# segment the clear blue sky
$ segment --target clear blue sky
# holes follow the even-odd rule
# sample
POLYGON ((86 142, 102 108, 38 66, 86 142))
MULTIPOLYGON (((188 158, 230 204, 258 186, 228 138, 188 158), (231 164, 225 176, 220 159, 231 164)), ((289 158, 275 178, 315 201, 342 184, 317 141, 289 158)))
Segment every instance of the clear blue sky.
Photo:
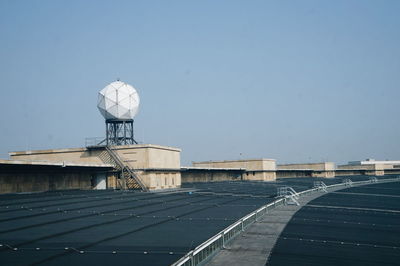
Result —
POLYGON ((330 160, 339 163, 371 157, 378 159, 400 159, 400 1, 319 1, 80 1, 34 0, 30 1, 0 0, 0 64, 1 98, 0 113, 0 157, 7 158, 7 152, 16 150, 78 147, 84 145, 85 137, 104 136, 104 120, 96 108, 98 91, 118 78, 134 86, 141 96, 141 108, 135 122, 137 139, 141 142, 182 147, 182 163, 186 165, 192 161, 246 158, 275 158, 281 163, 330 160))

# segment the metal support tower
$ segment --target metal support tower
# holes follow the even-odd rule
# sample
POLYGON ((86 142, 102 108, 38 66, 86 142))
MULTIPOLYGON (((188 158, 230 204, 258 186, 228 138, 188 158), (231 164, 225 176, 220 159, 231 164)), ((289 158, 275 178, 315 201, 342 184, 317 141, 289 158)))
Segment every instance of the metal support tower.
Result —
POLYGON ((137 143, 134 138, 133 121, 134 120, 106 120, 106 146, 137 144, 137 143))

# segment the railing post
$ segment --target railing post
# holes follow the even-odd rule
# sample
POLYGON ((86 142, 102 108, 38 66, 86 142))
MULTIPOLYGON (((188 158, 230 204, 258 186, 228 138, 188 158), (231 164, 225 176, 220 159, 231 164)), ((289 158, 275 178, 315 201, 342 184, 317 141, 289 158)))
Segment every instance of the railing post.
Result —
POLYGON ((244 223, 243 225, 244 220, 242 218, 241 220, 241 230, 243 233, 244 229, 244 223))
POLYGON ((190 266, 194 266, 194 259, 193 252, 195 251, 191 250, 188 254, 190 263, 190 266))
POLYGON ((222 249, 225 249, 225 245, 224 232, 221 233, 222 243, 222 249))

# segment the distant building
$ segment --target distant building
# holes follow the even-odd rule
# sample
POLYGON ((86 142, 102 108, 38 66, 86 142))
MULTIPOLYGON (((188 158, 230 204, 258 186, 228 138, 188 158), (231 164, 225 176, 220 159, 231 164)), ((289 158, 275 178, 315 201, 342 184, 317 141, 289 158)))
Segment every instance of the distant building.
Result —
POLYGON ((353 170, 359 172, 361 171, 361 174, 372 175, 398 174, 400 167, 400 161, 396 160, 388 161, 390 160, 382 161, 378 161, 374 159, 367 159, 363 161, 349 161, 347 165, 338 165, 336 173, 338 174, 339 172, 346 175, 351 175, 353 170))
POLYGON ((378 165, 376 164, 383 165, 399 165, 400 167, 400 160, 392 160, 378 161, 374 159, 367 159, 363 161, 349 161, 348 164, 351 165, 378 165))
POLYGON ((306 175, 308 171, 308 173, 310 177, 318 177, 331 178, 335 177, 335 172, 336 166, 334 162, 323 162, 319 163, 315 163, 293 164, 282 164, 277 166, 278 171, 280 172, 279 175, 281 177, 297 177, 295 176, 291 176, 297 172, 301 174, 306 175), (291 173, 292 175, 288 174, 291 173))
POLYGON ((276 180, 276 159, 266 159, 262 158, 260 159, 234 160, 216 161, 194 162, 191 164, 195 167, 204 168, 231 168, 235 169, 236 168, 245 169, 245 173, 243 173, 242 178, 244 180, 274 181, 276 180))

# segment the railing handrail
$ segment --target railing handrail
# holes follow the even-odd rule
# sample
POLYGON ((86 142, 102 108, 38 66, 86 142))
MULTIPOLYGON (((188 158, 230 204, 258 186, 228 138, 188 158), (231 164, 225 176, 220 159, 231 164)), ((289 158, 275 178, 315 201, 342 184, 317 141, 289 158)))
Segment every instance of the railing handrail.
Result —
POLYGON ((103 137, 88 137, 86 138, 85 139, 85 147, 96 146, 97 146, 101 143, 105 141, 105 138, 103 137))
MULTIPOLYGON (((189 260, 193 256, 200 252, 207 247, 222 237, 229 232, 239 224, 260 212, 264 210, 277 205, 277 203, 285 203, 287 198, 280 198, 263 206, 252 212, 239 219, 235 222, 219 232, 190 251, 182 257, 177 261, 170 266, 178 266, 182 265, 189 260)), ((363 181, 358 181, 352 182, 352 185, 357 185, 379 183, 385 183, 395 181, 400 181, 400 177, 395 178, 379 179, 378 178, 378 182, 369 180, 363 181)), ((297 191, 297 195, 304 195, 319 190, 319 188, 313 188, 304 191, 298 192, 297 191)), ((327 188, 331 188, 343 186, 348 186, 348 183, 339 183, 331 185, 325 187, 327 188)))

